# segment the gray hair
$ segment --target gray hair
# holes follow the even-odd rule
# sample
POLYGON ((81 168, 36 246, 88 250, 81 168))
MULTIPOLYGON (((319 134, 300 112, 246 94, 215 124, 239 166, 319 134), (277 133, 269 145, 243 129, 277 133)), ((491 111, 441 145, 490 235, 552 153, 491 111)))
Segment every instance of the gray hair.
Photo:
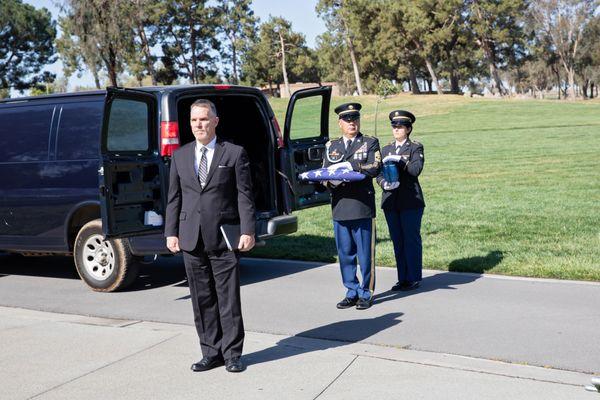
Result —
POLYGON ((191 105, 190 109, 197 108, 195 107, 209 108, 213 115, 213 116, 218 117, 218 115, 214 103, 209 100, 205 99, 198 99, 191 105))

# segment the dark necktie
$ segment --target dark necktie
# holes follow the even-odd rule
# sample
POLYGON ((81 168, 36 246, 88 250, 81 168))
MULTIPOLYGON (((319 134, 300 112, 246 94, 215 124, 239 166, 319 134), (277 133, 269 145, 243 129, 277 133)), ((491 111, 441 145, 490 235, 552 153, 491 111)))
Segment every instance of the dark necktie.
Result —
POLYGON ((201 151, 201 156, 199 164, 198 174, 198 178, 200 182, 202 189, 205 186, 207 178, 207 155, 206 157, 207 148, 202 146, 201 151))
POLYGON ((346 143, 345 152, 348 153, 352 144, 352 140, 347 140, 346 143))

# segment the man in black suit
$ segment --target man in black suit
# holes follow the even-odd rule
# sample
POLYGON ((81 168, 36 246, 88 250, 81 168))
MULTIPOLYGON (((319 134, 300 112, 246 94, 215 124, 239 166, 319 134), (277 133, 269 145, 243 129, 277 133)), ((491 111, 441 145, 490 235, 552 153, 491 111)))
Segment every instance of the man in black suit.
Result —
POLYGON ((225 364, 228 372, 240 372, 245 369, 241 359, 244 336, 240 297, 239 268, 239 255, 237 251, 229 251, 220 228, 223 224, 240 224, 239 251, 248 251, 255 245, 255 213, 248 156, 242 147, 217 139, 215 130, 219 120, 214 104, 207 100, 198 100, 191 105, 190 120, 191 128, 196 140, 184 146, 172 155, 170 170, 170 181, 166 214, 165 234, 169 250, 173 252, 183 251, 184 262, 190 290, 196 328, 199 336, 203 359, 191 366, 194 372, 205 371, 225 364))

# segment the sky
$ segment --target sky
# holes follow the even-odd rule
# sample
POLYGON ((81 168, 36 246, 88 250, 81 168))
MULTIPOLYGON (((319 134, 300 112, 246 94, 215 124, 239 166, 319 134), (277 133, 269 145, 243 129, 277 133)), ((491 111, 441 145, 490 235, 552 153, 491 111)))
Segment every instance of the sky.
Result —
MULTIPOLYGON (((317 0, 253 0, 252 5, 255 15, 259 17, 262 22, 266 21, 270 15, 275 16, 281 16, 292 22, 292 29, 305 35, 307 46, 314 48, 316 37, 326 30, 324 21, 319 18, 315 11, 317 0)), ((56 6, 57 0, 23 0, 24 2, 32 5, 37 8, 45 7, 52 13, 53 19, 57 20, 59 15, 59 7, 56 6)), ((94 86, 92 75, 87 73, 80 78, 73 76, 69 79, 69 90, 76 86, 94 86)), ((45 69, 54 73, 58 76, 62 76, 62 63, 58 61, 45 69)))

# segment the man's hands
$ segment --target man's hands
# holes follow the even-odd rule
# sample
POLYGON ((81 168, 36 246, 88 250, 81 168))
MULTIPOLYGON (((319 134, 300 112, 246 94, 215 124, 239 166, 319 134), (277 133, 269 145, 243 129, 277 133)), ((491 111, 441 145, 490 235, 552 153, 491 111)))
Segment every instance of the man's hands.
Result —
POLYGON ((384 178, 380 183, 381 186, 384 190, 389 191, 393 190, 399 187, 400 183, 398 182, 392 182, 394 183, 387 182, 384 178))
POLYGON ((166 245, 169 250, 174 253, 176 253, 180 251, 178 237, 174 236, 170 236, 166 238, 166 245))
POLYGON ((250 235, 242 234, 240 237, 238 248, 241 252, 246 252, 251 250, 255 245, 255 240, 254 235, 250 235))

